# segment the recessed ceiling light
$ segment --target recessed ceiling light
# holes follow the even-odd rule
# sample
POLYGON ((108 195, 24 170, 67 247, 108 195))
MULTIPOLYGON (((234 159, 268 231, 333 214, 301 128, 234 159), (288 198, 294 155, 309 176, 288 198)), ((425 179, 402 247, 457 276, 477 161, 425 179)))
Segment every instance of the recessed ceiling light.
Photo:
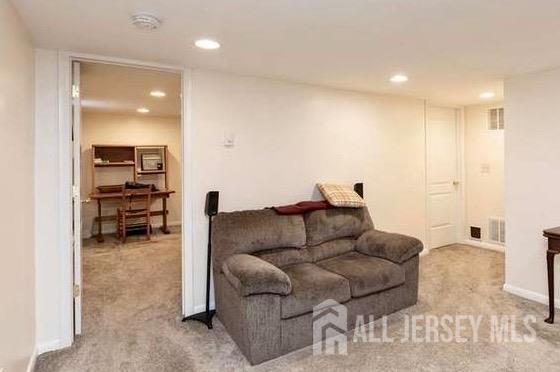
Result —
POLYGON ((493 92, 484 92, 479 95, 479 97, 482 99, 490 99, 495 97, 495 93, 493 92))
POLYGON ((220 48, 220 44, 216 41, 209 39, 200 39, 195 41, 195 46, 202 49, 212 50, 220 48))
POLYGON ((147 108, 141 107, 142 108, 138 108, 137 111, 139 113, 145 114, 150 112, 151 111, 147 108))
POLYGON ((155 91, 151 91, 150 94, 151 96, 161 98, 166 96, 166 93, 162 91, 154 90, 155 91))
POLYGON ((400 74, 399 74, 392 76, 390 79, 391 82, 396 83, 403 83, 408 81, 408 77, 406 75, 400 74))
POLYGON ((160 27, 161 21, 155 16, 149 13, 141 12, 142 13, 137 13, 131 16, 131 21, 133 25, 140 29, 149 31, 154 30, 160 27))

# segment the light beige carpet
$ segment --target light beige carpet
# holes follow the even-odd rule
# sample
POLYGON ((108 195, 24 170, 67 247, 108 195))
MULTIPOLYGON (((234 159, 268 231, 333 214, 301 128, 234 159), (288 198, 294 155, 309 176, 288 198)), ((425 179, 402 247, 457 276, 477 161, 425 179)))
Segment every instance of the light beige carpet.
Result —
MULTIPOLYGON (((348 355, 313 355, 311 346, 252 368, 248 363, 217 319, 214 330, 207 330, 204 325, 192 322, 182 323, 180 317, 180 235, 175 233, 168 236, 158 235, 151 244, 135 239, 122 246, 110 240, 101 247, 88 243, 84 249, 84 329, 74 346, 66 350, 44 354, 38 358, 36 371, 312 371, 536 371, 560 371, 560 324, 550 325, 544 323, 546 307, 503 292, 503 254, 460 245, 438 249, 421 258, 420 299, 416 306, 391 315, 388 319, 388 335, 397 341, 388 343, 348 343, 348 355), (462 331, 468 342, 428 343, 399 342, 405 333, 404 322, 410 315, 482 315, 484 319, 480 327, 479 341, 473 343, 472 332, 462 331), (523 332, 521 317, 532 313, 537 319, 535 326, 537 337, 533 343, 500 343, 491 341, 489 321, 490 315, 518 316, 518 331, 523 332)), ((529 268, 536 275, 546 275, 529 268)))

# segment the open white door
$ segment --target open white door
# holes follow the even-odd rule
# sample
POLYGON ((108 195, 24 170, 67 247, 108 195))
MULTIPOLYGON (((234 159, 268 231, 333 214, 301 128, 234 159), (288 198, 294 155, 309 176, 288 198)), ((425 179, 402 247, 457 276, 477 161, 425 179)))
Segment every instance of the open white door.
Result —
POLYGON ((429 248, 435 248, 455 243, 457 242, 459 208, 458 153, 457 120, 457 110, 453 108, 434 107, 428 106, 426 113, 427 175, 428 220, 429 248))
POLYGON ((81 320, 82 316, 81 305, 81 290, 82 286, 81 271, 81 210, 80 183, 80 177, 81 167, 80 158, 81 152, 80 139, 81 117, 80 90, 80 62, 72 62, 72 152, 73 156, 72 169, 72 191, 73 195, 72 199, 73 207, 73 229, 74 283, 74 334, 81 334, 81 320))

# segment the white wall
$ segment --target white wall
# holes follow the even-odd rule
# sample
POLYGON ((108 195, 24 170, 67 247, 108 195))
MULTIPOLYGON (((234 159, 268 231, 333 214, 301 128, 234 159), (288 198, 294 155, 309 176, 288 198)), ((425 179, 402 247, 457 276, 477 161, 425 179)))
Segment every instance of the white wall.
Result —
MULTIPOLYGON (((167 204, 169 212, 168 223, 172 225, 179 225, 181 221, 181 117, 145 117, 121 115, 114 115, 90 112, 84 112, 82 116, 81 140, 82 154, 81 191, 83 200, 87 199, 89 194, 92 190, 92 180, 91 145, 96 144, 162 145, 168 145, 168 172, 169 188, 177 192, 171 195, 167 204)), ((98 183, 111 184, 117 184, 131 179, 133 171, 129 168, 107 168, 97 171, 98 183)), ((97 214, 97 203, 93 201, 82 206, 82 230, 84 238, 91 237, 93 228, 97 229, 97 224, 93 225, 93 219, 97 214)), ((160 189, 164 187, 164 175, 146 176, 137 181, 157 184, 160 189)), ((119 202, 103 204, 103 214, 114 214, 119 202)), ((115 231, 115 222, 104 223, 104 232, 115 231)), ((161 200, 154 204, 154 209, 161 209, 161 200)), ((154 217, 154 224, 161 224, 161 217, 154 217)))
POLYGON ((496 104, 469 106, 464 108, 464 138, 465 160, 465 236, 470 237, 469 226, 478 226, 482 228, 482 241, 489 242, 488 235, 488 217, 504 217, 504 130, 488 130, 487 113, 490 108, 503 107, 503 103, 494 103, 496 104))
POLYGON ((35 231, 36 239, 35 243, 36 265, 36 295, 37 343, 39 352, 55 349, 61 344, 60 336, 66 327, 61 321, 61 289, 60 285, 63 272, 71 270, 63 260, 58 249, 60 240, 59 214, 61 210, 58 197, 59 183, 58 102, 58 55, 55 51, 35 50, 35 160, 36 176, 35 192, 36 196, 35 213, 35 231))
POLYGON ((319 181, 332 181, 351 184, 360 181, 364 182, 366 200, 378 228, 410 234, 425 241, 425 187, 424 106, 421 100, 384 97, 262 79, 198 71, 193 71, 191 101, 193 161, 194 228, 196 309, 201 310, 204 300, 204 275, 206 255, 207 225, 203 210, 205 193, 210 190, 220 190, 220 211, 266 207, 319 198, 315 185, 319 181), (223 146, 224 133, 234 133, 236 147, 228 148, 223 146))
POLYGON ((19 16, 7 0, 0 0, 0 144, 4 157, 0 164, 0 172, 3 176, 0 185, 0 194, 3 198, 0 219, 0 236, 2 236, 2 246, 0 250, 0 292, 1 296, 0 317, 0 369, 5 368, 5 372, 14 372, 25 371, 35 354, 35 300, 34 209, 34 163, 33 86, 33 50, 29 36, 19 16))
MULTIPOLYGON (((505 83, 505 107, 506 129, 505 133, 506 217, 507 224, 506 235, 506 289, 510 291, 538 301, 547 301, 546 239, 542 235, 543 229, 560 226, 560 169, 559 165, 560 153, 560 69, 538 73, 508 79, 505 83)), ((556 288, 556 297, 558 302, 560 287, 557 279, 556 288)), ((556 270, 557 274, 559 264, 557 259, 556 270)))

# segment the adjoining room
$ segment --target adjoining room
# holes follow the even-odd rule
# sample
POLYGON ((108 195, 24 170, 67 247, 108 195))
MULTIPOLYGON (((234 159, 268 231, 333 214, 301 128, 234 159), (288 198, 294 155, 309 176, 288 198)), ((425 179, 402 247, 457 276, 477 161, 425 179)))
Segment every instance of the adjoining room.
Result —
POLYGON ((121 335, 130 331, 134 323, 153 317, 178 316, 181 311, 181 222, 182 218, 181 197, 181 74, 111 64, 74 61, 74 76, 79 71, 79 90, 80 115, 74 115, 75 126, 79 125, 81 156, 80 163, 82 262, 82 324, 80 328, 79 309, 75 315, 76 332, 89 339, 105 335, 118 329, 121 335))

